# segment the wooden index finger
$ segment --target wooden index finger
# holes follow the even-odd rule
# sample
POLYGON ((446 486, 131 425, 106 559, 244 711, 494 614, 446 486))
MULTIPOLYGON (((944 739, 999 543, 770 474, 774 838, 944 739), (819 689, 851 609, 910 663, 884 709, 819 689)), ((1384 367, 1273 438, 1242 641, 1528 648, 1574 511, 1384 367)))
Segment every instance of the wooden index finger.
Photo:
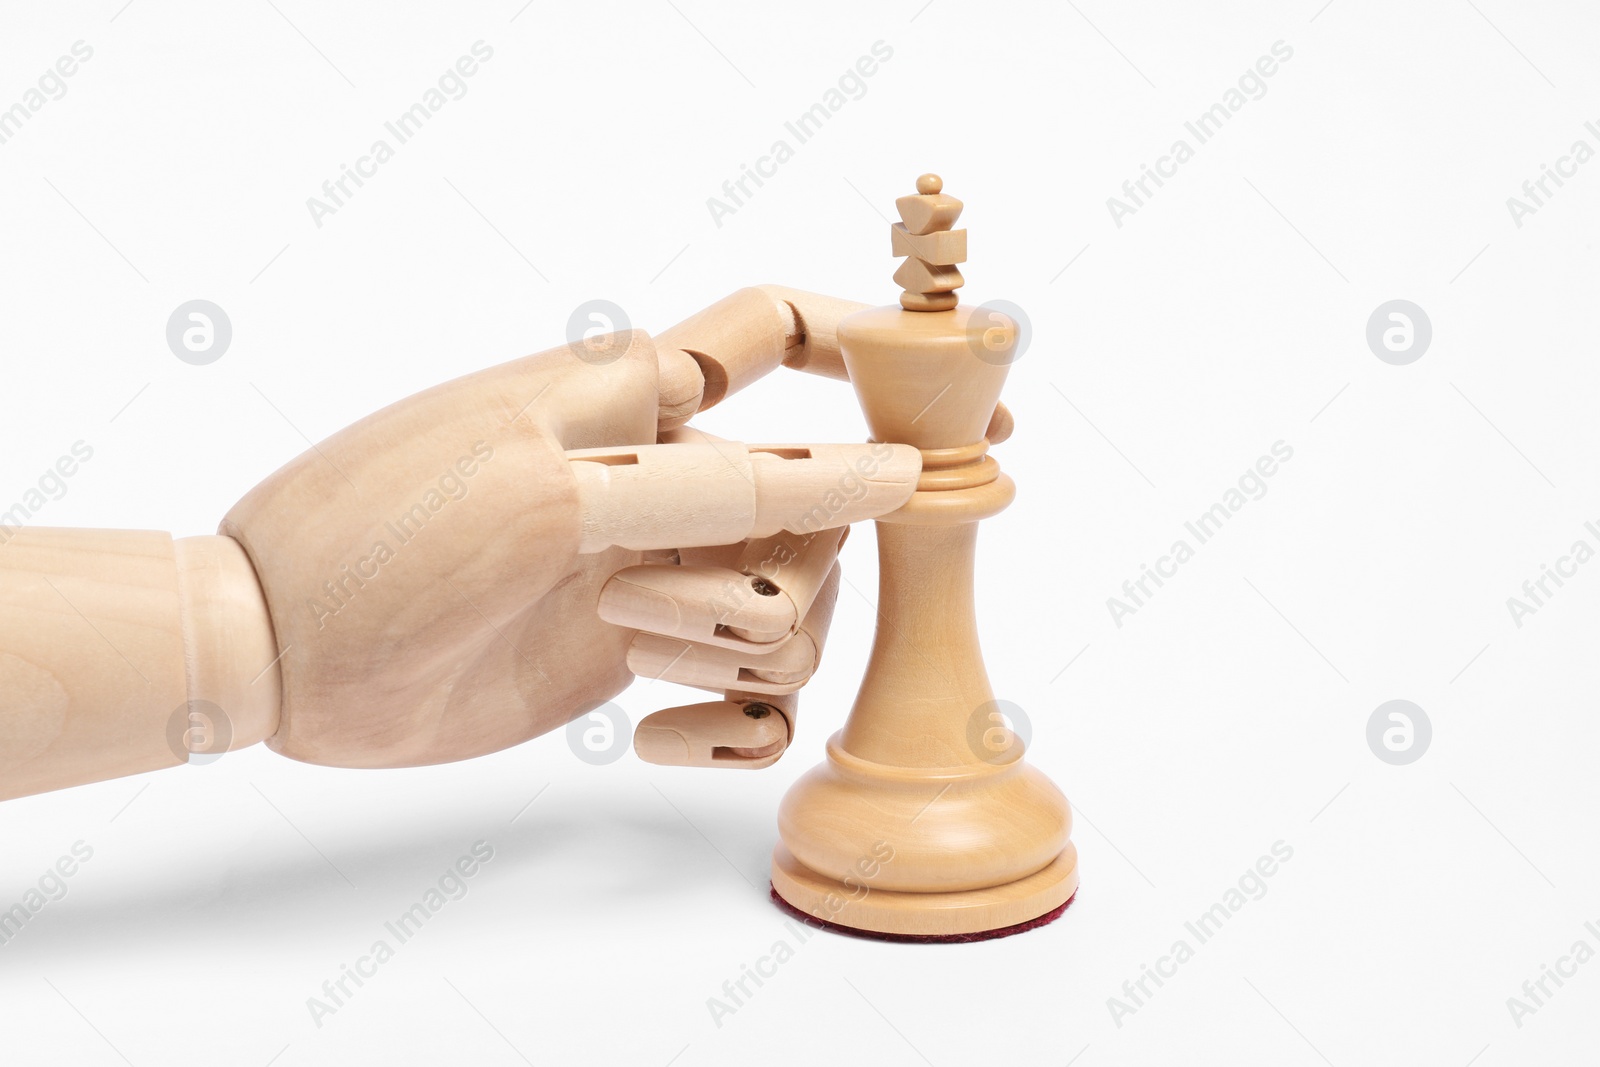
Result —
POLYGON ((612 546, 641 550, 719 545, 780 533, 810 534, 887 514, 908 502, 921 472, 921 454, 911 446, 880 443, 765 446, 707 439, 695 442, 567 451, 565 455, 578 484, 582 528, 580 552, 598 552, 612 546))

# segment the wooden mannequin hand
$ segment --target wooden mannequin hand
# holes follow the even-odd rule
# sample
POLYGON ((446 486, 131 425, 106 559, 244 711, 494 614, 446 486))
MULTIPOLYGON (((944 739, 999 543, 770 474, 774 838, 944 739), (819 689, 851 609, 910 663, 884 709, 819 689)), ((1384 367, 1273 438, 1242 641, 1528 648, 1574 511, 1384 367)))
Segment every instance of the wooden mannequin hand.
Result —
MULTIPOLYGON (((797 688, 812 670, 822 634, 792 640, 824 585, 839 538, 813 538, 812 571, 797 606, 788 596, 752 595, 728 617, 757 655, 788 656, 768 681, 723 685, 714 669, 731 666, 730 683, 743 665, 712 651, 730 652, 728 634, 712 624, 695 633, 693 611, 721 592, 728 569, 650 566, 608 586, 617 570, 642 566, 647 551, 700 548, 793 532, 808 534, 893 510, 910 497, 920 466, 914 449, 884 445, 829 446, 823 459, 747 451, 741 444, 680 438, 657 445, 658 357, 649 337, 638 331, 612 339, 610 358, 594 361, 566 346, 460 379, 397 403, 331 437, 263 482, 229 513, 220 531, 241 544, 256 568, 281 653, 282 708, 269 746, 295 759, 342 766, 399 766, 452 761, 499 750, 555 728, 615 695, 631 681, 630 663, 671 680, 777 694, 797 688), (684 651, 666 656, 640 629, 684 651)), ((683 562, 735 562, 732 549, 683 562)), ((812 619, 825 629, 827 608, 812 619)))
MULTIPOLYGON (((915 482, 920 460, 914 451, 885 445, 766 449, 749 448, 686 428, 661 435, 669 444, 650 452, 675 453, 680 465, 696 456, 711 475, 742 469, 747 459, 757 502, 768 514, 758 522, 770 528, 777 512, 787 528, 775 534, 710 548, 689 548, 616 572, 600 591, 601 618, 639 631, 628 651, 628 666, 636 675, 725 692, 725 700, 668 709, 645 718, 634 735, 635 748, 641 759, 660 764, 754 769, 775 763, 792 739, 797 701, 794 696, 817 668, 837 597, 840 574, 836 559, 849 527, 836 525, 847 514, 881 513, 884 504, 901 502, 915 482)), ((675 478, 630 465, 643 486, 685 484, 684 471, 675 478)), ((580 467, 580 484, 589 484, 594 472, 582 466, 584 453, 567 453, 580 467)), ((611 489, 626 501, 630 489, 616 486, 611 489)))

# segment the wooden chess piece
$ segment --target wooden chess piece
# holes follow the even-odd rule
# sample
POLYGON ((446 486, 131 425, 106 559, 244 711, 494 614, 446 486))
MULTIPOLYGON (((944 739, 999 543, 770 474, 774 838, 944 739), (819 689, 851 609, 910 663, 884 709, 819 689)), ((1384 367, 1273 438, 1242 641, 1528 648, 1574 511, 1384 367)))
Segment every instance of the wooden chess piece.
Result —
POLYGON ((799 779, 782 801, 771 875, 775 896, 808 919, 871 935, 930 940, 966 940, 1012 933, 1058 916, 1076 892, 1078 874, 1068 801, 1046 776, 1023 761, 1023 743, 1002 723, 981 656, 974 609, 974 561, 979 520, 999 514, 1014 498, 1014 484, 989 455, 986 434, 1018 340, 1015 321, 990 310, 957 304, 954 291, 963 281, 954 264, 965 260, 965 232, 949 230, 963 208, 934 174, 920 177, 917 195, 898 200, 902 220, 890 231, 894 254, 910 256, 894 277, 905 289, 899 305, 858 311, 838 323, 839 349, 875 441, 914 445, 923 459, 917 490, 903 507, 876 520, 880 565, 879 619, 870 662, 848 722, 827 742, 826 761, 799 779))

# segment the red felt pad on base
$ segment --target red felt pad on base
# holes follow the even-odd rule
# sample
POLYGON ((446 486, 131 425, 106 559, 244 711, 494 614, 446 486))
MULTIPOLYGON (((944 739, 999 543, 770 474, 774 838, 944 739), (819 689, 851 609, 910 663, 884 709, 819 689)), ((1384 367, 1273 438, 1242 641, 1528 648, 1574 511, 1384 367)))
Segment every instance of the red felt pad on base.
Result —
POLYGON ((771 899, 783 910, 812 926, 849 936, 893 942, 912 943, 962 943, 983 941, 1015 935, 1047 924, 1059 918, 1075 899, 1077 891, 1058 907, 1036 918, 1009 926, 986 931, 951 934, 905 934, 871 931, 833 923, 802 912, 787 901, 769 884, 771 899))

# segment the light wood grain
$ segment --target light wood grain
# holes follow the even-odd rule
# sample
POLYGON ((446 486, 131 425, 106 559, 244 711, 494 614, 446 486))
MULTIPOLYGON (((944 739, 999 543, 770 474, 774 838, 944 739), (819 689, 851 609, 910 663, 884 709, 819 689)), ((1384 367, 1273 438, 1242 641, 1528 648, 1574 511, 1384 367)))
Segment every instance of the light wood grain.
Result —
MULTIPOLYGON (((950 935, 992 930, 1024 922, 1056 909, 1076 891, 1078 876, 1068 801, 1048 778, 1024 761, 1022 742, 1003 724, 981 655, 974 603, 978 522, 1009 504, 1015 488, 987 453, 990 439, 1010 436, 1011 417, 996 405, 1017 339, 1015 324, 966 305, 932 311, 925 292, 902 294, 902 306, 863 310, 837 327, 843 360, 875 440, 916 445, 923 461, 917 491, 905 506, 877 521, 879 564, 878 624, 868 668, 846 725, 828 741, 826 761, 799 779, 782 801, 771 879, 780 896, 797 908, 827 922, 881 933, 950 935)), ((917 196, 898 201, 908 234, 895 230, 895 251, 913 251, 909 237, 947 228, 961 208, 934 174, 921 177, 917 196)), ((932 277, 914 257, 895 279, 925 283, 932 277)))
POLYGON ((637 549, 719 545, 781 532, 811 534, 891 511, 909 498, 920 472, 920 458, 913 448, 880 444, 840 444, 752 445, 708 439, 625 448, 570 450, 565 454, 578 486, 578 510, 583 522, 579 551, 599 551, 612 545, 637 549))
POLYGON ((272 731, 278 710, 271 630, 256 580, 237 545, 225 538, 196 538, 175 545, 168 533, 34 528, 16 531, 0 549, 0 763, 0 798, 9 798, 178 765, 186 761, 191 704, 220 710, 225 749, 254 744, 272 731))

